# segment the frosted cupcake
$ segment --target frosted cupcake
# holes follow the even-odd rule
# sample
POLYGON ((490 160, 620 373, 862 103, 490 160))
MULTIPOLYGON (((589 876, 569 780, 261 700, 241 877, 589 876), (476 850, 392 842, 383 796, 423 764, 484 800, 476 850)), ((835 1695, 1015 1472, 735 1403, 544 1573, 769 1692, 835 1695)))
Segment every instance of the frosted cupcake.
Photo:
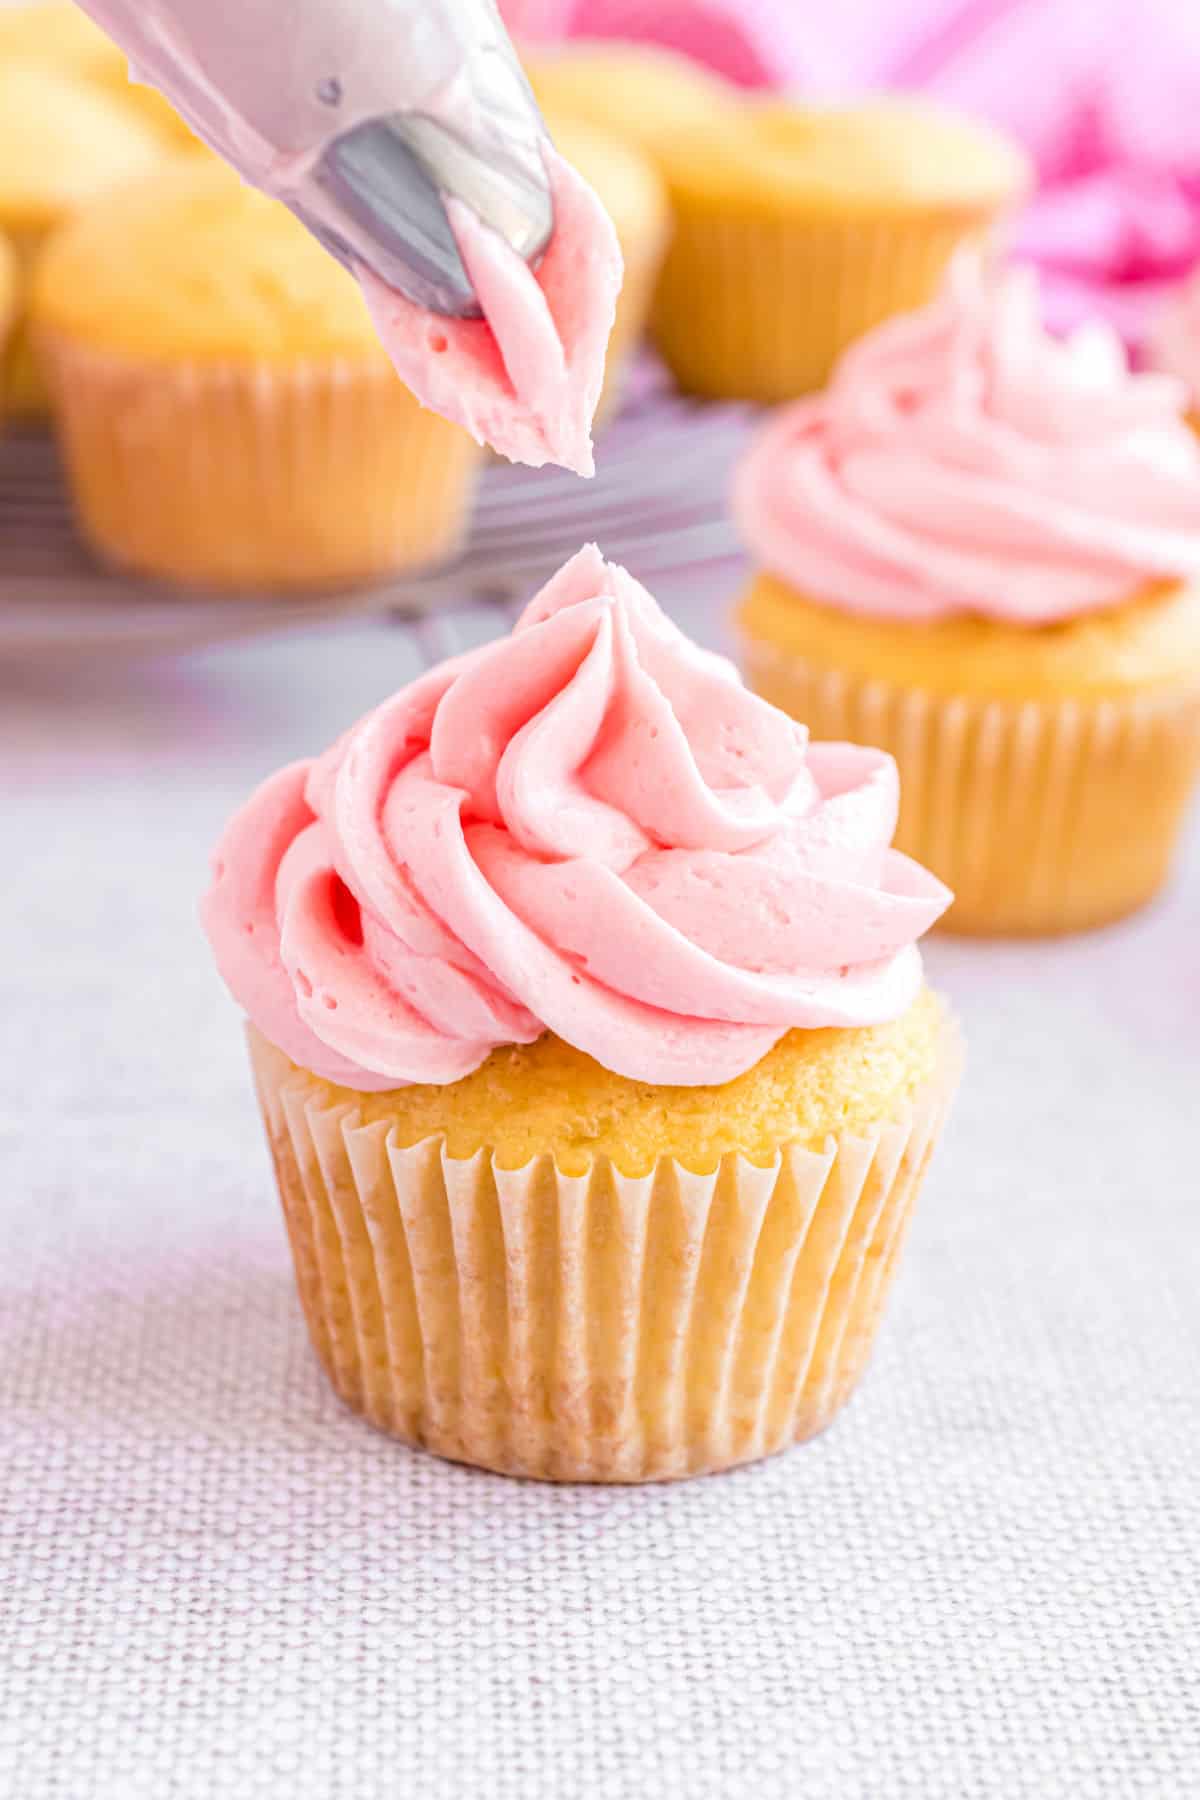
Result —
POLYGON ((993 281, 964 261, 934 305, 881 328, 846 354, 827 393, 777 413, 752 446, 736 479, 735 511, 758 572, 737 614, 751 686, 825 736, 846 736, 890 750, 899 762, 904 795, 897 841, 955 889, 949 928, 974 932, 1055 932, 1102 924, 1148 901, 1164 880, 1200 759, 1200 447, 1182 419, 1183 389, 1164 376, 1130 375, 1117 338, 1098 325, 1059 343, 1042 330, 1033 278, 1021 272, 993 281))
POLYGON ((931 299, 954 252, 966 243, 982 244, 1029 184, 1024 153, 993 129, 924 104, 877 100, 852 108, 813 108, 789 102, 745 102, 664 140, 659 155, 675 218, 674 236, 658 288, 653 325, 659 347, 682 387, 701 394, 775 402, 819 388, 845 346, 885 318, 931 299))
POLYGON ((96 204, 57 237, 39 264, 32 299, 39 352, 53 388, 77 513, 85 535, 102 560, 143 574, 204 589, 281 590, 350 585, 437 560, 456 548, 466 523, 478 456, 465 432, 423 408, 392 372, 357 285, 282 205, 245 186, 216 159, 195 153, 96 204))
POLYGON ((682 1476, 763 1456, 824 1428, 855 1385, 870 1349, 910 1212, 958 1070, 954 1027, 923 981, 916 941, 949 899, 936 880, 888 848, 898 798, 891 759, 847 745, 809 745, 805 731, 744 690, 727 664, 692 647, 632 578, 585 549, 532 602, 512 636, 437 668, 350 729, 326 754, 273 776, 232 821, 218 849, 203 918, 223 976, 250 1018, 250 1049, 309 1331, 337 1392, 378 1426, 452 1458, 536 1478, 633 1481, 682 1476))
MULTIPOLYGON (((114 185, 160 165, 166 153, 159 135, 101 91, 63 71, 6 59, 0 37, 0 232, 8 237, 16 254, 23 291, 37 254, 56 229, 114 185)), ((29 416, 45 412, 48 397, 22 322, 18 324, 0 371, 0 383, 10 410, 29 416)))

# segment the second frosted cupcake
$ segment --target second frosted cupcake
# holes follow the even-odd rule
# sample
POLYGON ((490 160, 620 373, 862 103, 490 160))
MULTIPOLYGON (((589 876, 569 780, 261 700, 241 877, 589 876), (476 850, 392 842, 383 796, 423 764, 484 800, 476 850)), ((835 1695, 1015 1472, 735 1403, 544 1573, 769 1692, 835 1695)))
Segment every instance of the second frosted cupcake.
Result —
POLYGON ((455 548, 465 523, 479 452, 463 431, 423 408, 399 381, 380 346, 357 285, 283 206, 250 189, 213 158, 196 153, 98 203, 55 238, 36 271, 32 305, 39 354, 51 385, 81 528, 102 559, 147 575, 210 589, 288 589, 353 584, 436 559, 455 548))
POLYGON ((933 306, 884 326, 846 354, 826 395, 782 411, 764 428, 738 475, 735 510, 759 570, 738 612, 750 682, 823 736, 847 736, 891 750, 900 765, 904 797, 897 841, 955 888, 949 927, 972 932, 1052 932, 1101 924, 1147 901, 1164 881, 1200 758, 1200 447, 1182 418, 1183 389, 1166 377, 1129 375, 1119 342, 1099 326, 1060 344, 1042 330, 1033 278, 1017 272, 997 281, 966 260, 933 306))

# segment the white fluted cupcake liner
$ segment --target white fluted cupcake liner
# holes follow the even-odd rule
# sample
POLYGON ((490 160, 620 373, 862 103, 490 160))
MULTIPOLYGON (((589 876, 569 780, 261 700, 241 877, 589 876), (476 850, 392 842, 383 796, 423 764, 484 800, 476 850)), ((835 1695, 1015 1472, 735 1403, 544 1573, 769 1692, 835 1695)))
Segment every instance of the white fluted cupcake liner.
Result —
POLYGON ((820 1151, 784 1144, 768 1168, 728 1155, 713 1174, 695 1174, 666 1158, 643 1177, 624 1176, 603 1158, 581 1176, 563 1175, 548 1155, 507 1171, 484 1152, 456 1162, 438 1138, 401 1148, 386 1120, 364 1124, 354 1102, 330 1103, 331 1090, 249 1029, 250 1051, 311 1339, 332 1383, 346 1403, 385 1430, 446 1457, 510 1474, 562 1481, 632 1482, 683 1477, 761 1458, 823 1430, 853 1390, 869 1355, 915 1198, 957 1082, 962 1057, 957 1028, 946 1021, 937 1070, 903 1114, 859 1136, 830 1136, 820 1151))

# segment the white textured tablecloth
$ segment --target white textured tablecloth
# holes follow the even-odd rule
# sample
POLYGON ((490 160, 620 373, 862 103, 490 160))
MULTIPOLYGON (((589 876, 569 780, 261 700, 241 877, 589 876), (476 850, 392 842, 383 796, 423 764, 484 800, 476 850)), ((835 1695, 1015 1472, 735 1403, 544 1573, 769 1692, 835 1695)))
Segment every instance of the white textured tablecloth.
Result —
POLYGON ((379 622, 191 658, 171 668, 0 676, 3 955, 0 1087, 0 1794, 7 1800, 376 1800, 407 1793, 439 1800, 723 1800, 1163 1797, 1200 1794, 1200 842, 1195 835, 1172 895, 1140 920, 1088 939, 1032 946, 933 943, 928 963, 966 1019, 969 1079, 920 1211, 881 1347, 859 1398, 823 1440, 755 1469, 668 1489, 562 1490, 509 1483, 410 1454, 341 1411, 309 1354, 232 1008, 214 976, 194 918, 210 840, 253 780, 331 735, 417 668, 417 640, 379 622))

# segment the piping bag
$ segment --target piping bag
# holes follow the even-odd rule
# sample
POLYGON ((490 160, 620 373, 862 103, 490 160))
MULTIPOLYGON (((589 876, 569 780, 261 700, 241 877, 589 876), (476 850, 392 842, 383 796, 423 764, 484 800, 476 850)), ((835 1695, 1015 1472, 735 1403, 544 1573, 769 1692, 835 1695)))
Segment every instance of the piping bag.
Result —
POLYGON ((127 52, 132 78, 160 88, 195 132, 248 182, 285 203, 360 282, 379 333, 401 377, 421 400, 513 460, 593 472, 590 432, 621 275, 621 257, 610 221, 586 182, 555 152, 493 0, 83 0, 83 9, 127 52))

